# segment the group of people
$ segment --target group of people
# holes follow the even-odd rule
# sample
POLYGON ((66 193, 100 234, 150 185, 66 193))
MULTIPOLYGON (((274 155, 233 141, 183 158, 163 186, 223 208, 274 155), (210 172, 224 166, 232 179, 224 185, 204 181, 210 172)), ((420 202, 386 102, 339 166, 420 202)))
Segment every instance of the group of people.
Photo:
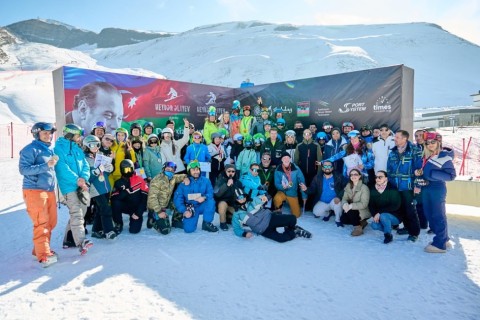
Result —
MULTIPOLYGON (((121 127, 110 133, 104 123, 96 122, 86 137, 81 126, 71 123, 66 124, 53 149, 51 145, 56 128, 53 124, 41 122, 32 126, 33 142, 20 151, 19 169, 24 178, 23 190, 26 207, 34 225, 33 254, 44 267, 57 262, 57 254, 49 248, 51 233, 57 222, 55 187, 57 182, 70 215, 65 231, 64 248, 75 247, 84 255, 94 243, 86 238, 85 217, 89 207, 93 222, 91 237, 113 240, 123 231, 123 213, 129 216, 128 232, 136 234, 142 229, 144 212, 148 212, 146 226, 166 235, 175 227, 190 233, 197 229, 199 217, 203 216, 201 229, 209 232, 227 231, 231 225, 236 236, 249 238, 255 233, 282 243, 298 237, 310 238, 312 234, 297 225, 297 219, 306 211, 312 211, 314 216, 327 222, 334 215, 337 227, 353 225, 352 236, 362 235, 368 219, 372 217, 371 227, 384 233, 384 244, 393 241, 392 229, 396 227, 399 234, 408 234, 408 240, 416 242, 421 228, 429 229, 435 235, 432 243, 425 248, 425 252, 445 252, 449 239, 445 211, 446 181, 454 180, 453 151, 442 146, 441 135, 424 129, 415 131, 416 144, 409 141, 409 132, 401 130, 392 133, 388 125, 381 124, 377 130, 365 124, 359 132, 350 121, 343 123, 341 129, 325 122, 318 133, 315 123, 305 129, 299 120, 290 131, 280 109, 273 121, 264 107, 258 120, 251 116, 250 106, 242 106, 234 100, 231 115, 228 111, 217 117, 215 108, 211 106, 202 132, 196 130, 185 118, 183 136, 175 134, 175 124, 170 119, 159 137, 153 133, 154 125, 150 122, 132 124, 129 131, 121 127), (219 227, 213 224, 216 212, 219 216, 219 227), (282 208, 288 203, 290 215, 282 208), (405 228, 397 228, 402 222, 405 228)), ((263 108, 261 97, 257 102, 263 108)))

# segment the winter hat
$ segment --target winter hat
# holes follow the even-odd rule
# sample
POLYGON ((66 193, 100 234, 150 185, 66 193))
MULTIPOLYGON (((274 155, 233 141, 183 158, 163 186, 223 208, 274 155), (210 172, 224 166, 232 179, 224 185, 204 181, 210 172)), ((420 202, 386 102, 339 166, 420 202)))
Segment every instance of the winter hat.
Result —
POLYGON ((335 126, 332 130, 332 134, 334 130, 335 131, 336 131, 341 134, 341 132, 340 128, 336 127, 335 126))
POLYGON ((235 169, 235 165, 233 164, 226 164, 224 168, 225 168, 225 171, 229 169, 235 169))
POLYGON ((243 190, 239 188, 236 188, 235 191, 235 197, 237 200, 241 200, 245 198, 246 198, 246 196, 243 190))
POLYGON ((287 156, 291 158, 291 157, 290 153, 289 153, 285 151, 284 152, 283 151, 281 155, 281 159, 285 156, 287 156))

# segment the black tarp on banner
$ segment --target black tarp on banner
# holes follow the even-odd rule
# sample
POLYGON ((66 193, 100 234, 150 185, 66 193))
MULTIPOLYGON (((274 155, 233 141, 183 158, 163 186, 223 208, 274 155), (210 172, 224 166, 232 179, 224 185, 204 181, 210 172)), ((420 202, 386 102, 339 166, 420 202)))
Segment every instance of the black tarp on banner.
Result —
MULTIPOLYGON (((305 126, 313 122, 319 126, 325 121, 329 121, 335 126, 341 126, 342 122, 347 121, 353 122, 356 128, 366 124, 374 126, 387 123, 395 130, 400 128, 400 124, 402 108, 402 66, 396 66, 355 72, 262 85, 246 88, 236 89, 235 96, 241 101, 242 105, 248 104, 255 105, 258 96, 262 97, 264 104, 269 106, 272 115, 275 108, 281 109, 289 127, 292 127, 295 120, 301 120, 305 126)), ((254 112, 259 113, 259 107, 254 112)))

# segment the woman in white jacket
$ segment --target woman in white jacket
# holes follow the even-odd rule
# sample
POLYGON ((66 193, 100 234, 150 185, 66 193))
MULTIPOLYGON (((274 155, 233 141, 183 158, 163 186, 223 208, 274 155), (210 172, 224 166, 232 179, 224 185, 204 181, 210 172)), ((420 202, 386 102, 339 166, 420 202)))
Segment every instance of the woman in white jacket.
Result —
POLYGON ((185 167, 183 162, 181 158, 181 149, 188 143, 190 135, 189 132, 189 122, 187 119, 183 119, 185 124, 184 129, 184 133, 182 138, 178 140, 174 140, 173 135, 173 130, 170 128, 166 128, 162 130, 162 136, 161 151, 163 158, 167 161, 174 162, 177 166, 176 173, 185 171, 185 167))

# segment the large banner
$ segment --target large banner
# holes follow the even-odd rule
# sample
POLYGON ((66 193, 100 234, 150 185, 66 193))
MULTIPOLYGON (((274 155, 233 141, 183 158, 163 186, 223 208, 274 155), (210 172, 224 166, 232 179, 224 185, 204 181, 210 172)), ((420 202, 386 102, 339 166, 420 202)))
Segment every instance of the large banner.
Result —
POLYGON ((168 119, 174 120, 178 130, 183 131, 183 118, 187 118, 195 124, 196 128, 202 128, 210 106, 215 106, 219 114, 230 107, 233 100, 234 89, 228 88, 167 80, 67 67, 63 67, 63 86, 65 123, 75 123, 80 125, 86 132, 90 132, 95 123, 101 121, 105 123, 109 132, 113 131, 120 126, 129 129, 131 123, 136 122, 142 124, 147 121, 153 122, 156 128, 164 128, 168 119), (102 89, 100 94, 98 88, 102 89))
MULTIPOLYGON (((319 129, 325 120, 336 126, 341 127, 342 123, 346 121, 352 122, 356 128, 366 125, 379 125, 386 122, 392 129, 396 130, 400 128, 400 124, 402 109, 402 66, 389 67, 299 80, 269 84, 237 89, 236 96, 241 101, 242 105, 246 104, 255 105, 257 97, 261 96, 265 105, 269 106, 270 113, 273 114, 275 108, 281 109, 286 120, 288 127, 292 128, 295 121, 300 120, 306 128, 311 123, 315 123, 319 129)), ((260 111, 257 106, 256 113, 260 111)))
POLYGON ((218 116, 225 110, 230 110, 234 99, 240 100, 242 106, 247 104, 254 107, 254 113, 259 116, 260 110, 256 103, 258 97, 262 97, 265 106, 269 108, 272 116, 275 109, 281 109, 287 122, 287 127, 292 128, 295 120, 301 120, 304 126, 314 123, 320 128, 324 120, 340 127, 343 121, 352 121, 357 129, 366 124, 374 126, 386 123, 394 130, 401 128, 408 130, 413 130, 413 70, 400 65, 396 66, 276 83, 236 89, 137 76, 69 67, 61 68, 53 71, 57 122, 58 127, 70 122, 80 124, 88 133, 96 122, 103 121, 107 126, 107 131, 112 131, 121 126, 128 129, 133 122, 143 123, 151 120, 157 128, 164 128, 167 119, 175 120, 177 132, 183 130, 183 118, 187 118, 194 123, 197 129, 202 129, 210 106, 216 106, 218 116))

